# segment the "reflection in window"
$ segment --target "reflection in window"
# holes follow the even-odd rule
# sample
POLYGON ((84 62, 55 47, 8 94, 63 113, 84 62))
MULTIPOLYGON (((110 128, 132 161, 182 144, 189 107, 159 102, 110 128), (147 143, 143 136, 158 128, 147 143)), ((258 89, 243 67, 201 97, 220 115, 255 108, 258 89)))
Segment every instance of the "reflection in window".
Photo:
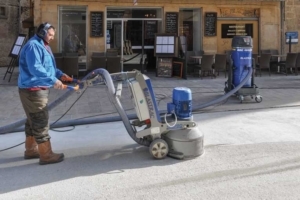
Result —
POLYGON ((86 8, 84 7, 77 7, 63 6, 59 8, 59 16, 60 22, 59 20, 60 33, 59 44, 60 52, 67 53, 74 53, 80 55, 78 56, 85 55, 86 53, 86 8))
POLYGON ((181 36, 185 36, 185 50, 190 51, 196 51, 201 50, 200 47, 201 49, 200 41, 201 35, 200 26, 201 28, 200 19, 201 14, 200 13, 200 9, 181 9, 179 12, 179 35, 181 36))

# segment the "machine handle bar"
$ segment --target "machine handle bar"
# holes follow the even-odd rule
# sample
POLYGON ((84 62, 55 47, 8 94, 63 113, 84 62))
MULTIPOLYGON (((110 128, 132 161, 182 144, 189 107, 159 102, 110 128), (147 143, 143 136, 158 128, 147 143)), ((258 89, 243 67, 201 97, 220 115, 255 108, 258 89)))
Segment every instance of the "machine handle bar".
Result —
POLYGON ((79 90, 79 85, 74 86, 64 85, 63 84, 63 89, 65 89, 77 91, 79 90))

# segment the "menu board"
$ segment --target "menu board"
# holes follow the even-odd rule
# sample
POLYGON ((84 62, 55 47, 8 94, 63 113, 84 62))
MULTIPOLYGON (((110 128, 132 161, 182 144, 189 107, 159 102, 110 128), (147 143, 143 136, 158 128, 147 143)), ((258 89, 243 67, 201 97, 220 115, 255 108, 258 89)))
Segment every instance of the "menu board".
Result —
POLYGON ((155 35, 156 32, 157 34, 157 21, 151 20, 153 21, 145 21, 145 39, 154 39, 155 35))
POLYGON ((205 36, 216 36, 217 34, 216 28, 217 26, 217 13, 215 12, 206 12, 205 15, 205 25, 204 25, 205 27, 204 32, 205 36))
POLYGON ((16 59, 19 55, 20 51, 22 47, 25 42, 26 36, 25 34, 19 34, 14 43, 9 54, 10 57, 15 57, 16 59))
POLYGON ((173 36, 157 36, 156 43, 156 53, 159 54, 174 54, 175 49, 175 37, 173 36))
POLYGON ((172 77, 173 70, 172 69, 172 58, 159 58, 157 62, 158 66, 157 64, 157 76, 162 77, 172 77))
POLYGON ((162 34, 155 34, 155 37, 154 56, 165 57, 177 57, 178 55, 178 38, 174 35, 176 34, 170 34, 164 33, 162 34))
POLYGON ((90 26, 91 28, 90 32, 91 37, 103 37, 103 12, 91 12, 91 17, 90 15, 91 22, 90 26))
POLYGON ((178 13, 176 12, 166 12, 165 23, 165 33, 173 33, 177 35, 178 35, 178 13))

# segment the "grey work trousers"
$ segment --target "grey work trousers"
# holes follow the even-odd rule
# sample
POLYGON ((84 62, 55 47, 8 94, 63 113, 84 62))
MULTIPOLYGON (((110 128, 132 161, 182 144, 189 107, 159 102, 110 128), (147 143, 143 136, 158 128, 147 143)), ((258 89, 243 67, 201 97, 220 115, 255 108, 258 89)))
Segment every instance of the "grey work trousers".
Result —
POLYGON ((49 117, 47 103, 48 105, 48 100, 49 90, 47 89, 43 90, 31 91, 27 89, 23 89, 19 88, 19 93, 20 99, 27 117, 27 119, 25 125, 25 131, 26 137, 31 136, 33 136, 38 144, 42 143, 49 140, 50 138, 48 131, 49 131, 49 117))

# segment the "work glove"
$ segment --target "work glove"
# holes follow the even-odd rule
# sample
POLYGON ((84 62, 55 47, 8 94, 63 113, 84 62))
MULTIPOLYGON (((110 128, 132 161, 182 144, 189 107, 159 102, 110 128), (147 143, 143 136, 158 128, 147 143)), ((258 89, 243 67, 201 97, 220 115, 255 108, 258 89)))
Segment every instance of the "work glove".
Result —
POLYGON ((66 74, 64 74, 60 77, 61 81, 66 82, 73 82, 73 78, 72 78, 66 74))

